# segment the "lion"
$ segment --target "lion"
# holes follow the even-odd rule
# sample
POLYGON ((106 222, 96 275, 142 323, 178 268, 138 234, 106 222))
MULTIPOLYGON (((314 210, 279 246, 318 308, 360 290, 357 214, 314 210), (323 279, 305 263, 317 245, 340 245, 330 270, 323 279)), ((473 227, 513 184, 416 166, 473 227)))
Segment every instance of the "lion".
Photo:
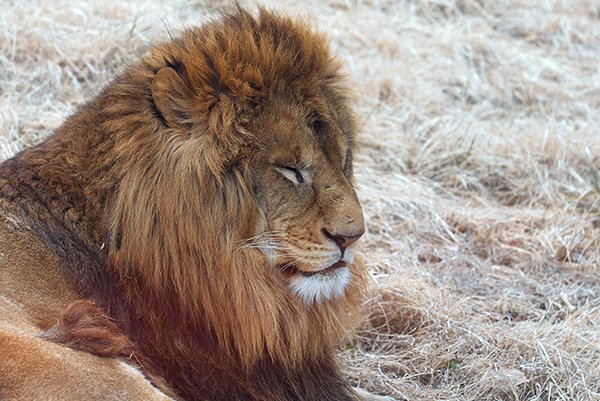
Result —
POLYGON ((61 399, 182 400, 345 401, 388 399, 352 387, 341 375, 334 351, 359 319, 367 281, 364 265, 356 256, 357 241, 365 231, 362 209, 353 187, 353 157, 356 145, 357 122, 339 62, 330 53, 326 38, 305 24, 260 8, 256 16, 239 8, 154 48, 138 63, 128 68, 43 142, 0 164, 0 309, 0 398, 12 400, 61 399))

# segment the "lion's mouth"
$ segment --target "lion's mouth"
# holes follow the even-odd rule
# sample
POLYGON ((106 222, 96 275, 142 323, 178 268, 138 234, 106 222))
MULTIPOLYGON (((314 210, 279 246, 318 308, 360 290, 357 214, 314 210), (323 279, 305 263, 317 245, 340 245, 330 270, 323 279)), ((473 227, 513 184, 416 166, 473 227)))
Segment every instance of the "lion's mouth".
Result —
POLYGON ((330 266, 321 270, 315 271, 307 271, 299 269, 296 265, 288 266, 283 270, 288 274, 291 275, 301 275, 307 277, 311 277, 317 275, 321 275, 326 276, 331 274, 336 271, 336 270, 347 266, 347 263, 344 261, 338 261, 330 266))

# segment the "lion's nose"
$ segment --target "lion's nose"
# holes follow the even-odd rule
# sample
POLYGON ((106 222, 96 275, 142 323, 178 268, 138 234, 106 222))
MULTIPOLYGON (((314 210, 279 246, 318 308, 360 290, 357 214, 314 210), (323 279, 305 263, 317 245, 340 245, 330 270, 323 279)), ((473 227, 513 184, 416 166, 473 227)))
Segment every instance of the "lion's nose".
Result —
POLYGON ((346 248, 347 248, 359 239, 364 233, 364 231, 357 234, 349 235, 331 234, 327 229, 323 228, 322 231, 324 236, 334 241, 340 249, 343 255, 346 248))

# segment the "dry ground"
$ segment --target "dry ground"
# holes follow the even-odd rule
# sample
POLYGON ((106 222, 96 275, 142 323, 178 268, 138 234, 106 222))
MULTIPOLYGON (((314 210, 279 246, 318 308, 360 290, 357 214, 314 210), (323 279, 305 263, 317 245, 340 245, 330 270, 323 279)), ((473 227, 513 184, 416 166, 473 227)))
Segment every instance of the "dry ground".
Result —
MULTIPOLYGON (((600 3, 595 0, 338 0, 298 2, 289 0, 268 0, 263 3, 311 19, 329 35, 357 90, 356 106, 364 122, 361 152, 356 166, 358 187, 368 221, 368 235, 363 244, 374 280, 367 322, 339 353, 351 380, 374 391, 409 400, 600 400, 600 3)), ((63 0, 49 1, 0 0, 0 159, 48 134, 79 104, 93 94, 123 66, 137 58, 153 41, 167 38, 167 27, 174 32, 199 22, 228 2, 224 1, 139 1, 135 2, 63 0)))

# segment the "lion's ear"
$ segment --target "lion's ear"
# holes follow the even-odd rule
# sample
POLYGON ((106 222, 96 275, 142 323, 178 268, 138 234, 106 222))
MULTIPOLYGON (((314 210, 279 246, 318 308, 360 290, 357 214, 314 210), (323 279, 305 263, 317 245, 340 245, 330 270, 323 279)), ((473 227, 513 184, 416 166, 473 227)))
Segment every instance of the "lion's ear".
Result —
POLYGON ((152 98, 157 110, 169 127, 183 127, 191 125, 191 117, 188 110, 194 96, 193 92, 178 73, 172 67, 164 67, 157 72, 151 84, 152 98))

